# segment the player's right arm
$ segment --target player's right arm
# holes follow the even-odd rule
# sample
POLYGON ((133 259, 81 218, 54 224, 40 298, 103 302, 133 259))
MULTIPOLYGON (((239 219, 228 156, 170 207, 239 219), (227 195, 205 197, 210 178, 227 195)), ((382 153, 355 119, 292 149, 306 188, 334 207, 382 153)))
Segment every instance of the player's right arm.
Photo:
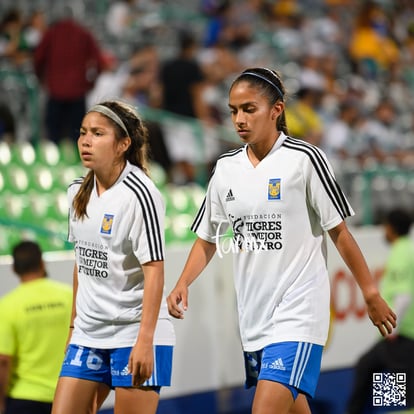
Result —
POLYGON ((179 319, 184 319, 184 311, 186 311, 188 307, 188 288, 191 284, 201 273, 210 261, 216 250, 216 244, 208 242, 200 238, 197 238, 192 247, 181 275, 174 288, 167 298, 168 307, 170 315, 179 319))
POLYGON ((3 413, 5 410, 5 402, 6 400, 9 381, 11 369, 12 360, 12 356, 7 355, 3 354, 0 354, 0 413, 3 413))

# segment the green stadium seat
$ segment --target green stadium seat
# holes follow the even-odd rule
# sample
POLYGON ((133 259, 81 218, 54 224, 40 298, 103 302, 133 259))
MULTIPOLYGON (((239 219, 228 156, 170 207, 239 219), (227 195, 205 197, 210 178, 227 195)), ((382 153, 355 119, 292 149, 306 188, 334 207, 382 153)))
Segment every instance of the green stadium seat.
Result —
POLYGON ((31 222, 39 226, 42 226, 48 215, 52 203, 52 199, 49 193, 42 194, 32 189, 28 194, 29 204, 30 202, 32 213, 32 218, 31 222))
POLYGON ((66 190, 69 184, 75 179, 85 175, 87 171, 85 169, 82 165, 76 165, 71 166, 64 166, 56 170, 56 178, 60 188, 66 190))
POLYGON ((67 165, 72 165, 80 163, 80 159, 77 146, 74 142, 68 140, 64 140, 60 142, 58 146, 59 146, 60 158, 63 163, 67 165))
POLYGON ((12 158, 10 145, 7 142, 3 141, 1 142, 0 143, 0 167, 4 166, 8 166, 10 163, 12 158))
POLYGON ((6 189, 7 187, 7 178, 5 173, 0 169, 0 193, 6 189))
POLYGON ((192 212, 197 213, 203 202, 206 194, 206 189, 202 186, 198 184, 194 183, 186 187, 189 194, 194 211, 192 212))
POLYGON ((37 191, 44 192, 48 192, 59 185, 58 181, 56 180, 54 172, 52 168, 46 165, 36 163, 35 165, 31 167, 30 176, 30 187, 37 191))
POLYGON ((163 192, 166 202, 166 208, 167 214, 173 214, 184 213, 191 214, 193 211, 193 206, 191 198, 186 188, 187 187, 172 185, 171 184, 166 186, 165 190, 163 192))
POLYGON ((169 234, 169 242, 187 242, 194 241, 196 237, 194 233, 192 232, 190 228, 193 221, 193 216, 189 214, 181 213, 182 214, 177 214, 172 217, 168 232, 169 234))
POLYGON ((54 166, 58 165, 61 158, 60 154, 60 150, 57 144, 51 141, 44 140, 40 142, 36 145, 36 158, 39 164, 50 166, 54 166))
POLYGON ((63 222, 66 229, 67 225, 68 209, 68 204, 66 191, 62 190, 57 190, 50 194, 49 201, 49 206, 47 214, 47 217, 55 220, 59 222, 63 222))
POLYGON ((12 253, 12 249, 22 238, 20 231, 13 227, 5 226, 0 226, 0 255, 9 255, 12 253))
POLYGON ((67 235, 67 221, 63 221, 52 218, 47 218, 44 222, 44 226, 46 230, 49 230, 50 234, 41 236, 43 247, 45 251, 50 251, 65 250, 69 247, 71 248, 70 244, 66 241, 67 235))
POLYGON ((25 167, 33 164, 36 160, 36 153, 34 148, 30 142, 17 142, 12 144, 11 148, 12 160, 13 164, 20 166, 24 166, 25 167))
POLYGON ((28 190, 29 186, 29 177, 26 169, 19 165, 11 164, 7 169, 7 187, 13 192, 18 194, 20 193, 24 193, 28 190))
POLYGON ((151 179, 152 179, 157 187, 157 188, 161 189, 166 186, 167 180, 167 175, 163 167, 159 164, 155 162, 151 162, 149 165, 149 171, 151 179))
POLYGON ((5 218, 19 221, 23 217, 28 205, 24 196, 19 194, 10 193, 4 201, 5 203, 5 218))

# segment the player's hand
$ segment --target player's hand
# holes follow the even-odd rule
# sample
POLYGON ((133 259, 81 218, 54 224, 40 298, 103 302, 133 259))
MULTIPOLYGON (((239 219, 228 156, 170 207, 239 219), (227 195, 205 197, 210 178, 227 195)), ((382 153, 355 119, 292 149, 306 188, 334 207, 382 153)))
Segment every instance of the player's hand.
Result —
POLYGON ((188 287, 181 285, 177 285, 172 291, 167 298, 167 302, 170 315, 178 319, 184 319, 184 311, 186 311, 188 307, 188 287))
POLYGON ((140 386, 147 380, 151 377, 153 370, 154 363, 153 354, 153 345, 150 343, 146 345, 138 342, 133 348, 130 355, 128 365, 129 372, 132 374, 132 386, 135 387, 140 386))
POLYGON ((381 296, 377 292, 377 294, 367 300, 367 308, 369 317, 374 325, 377 327, 383 337, 385 337, 390 334, 396 326, 396 315, 381 296))

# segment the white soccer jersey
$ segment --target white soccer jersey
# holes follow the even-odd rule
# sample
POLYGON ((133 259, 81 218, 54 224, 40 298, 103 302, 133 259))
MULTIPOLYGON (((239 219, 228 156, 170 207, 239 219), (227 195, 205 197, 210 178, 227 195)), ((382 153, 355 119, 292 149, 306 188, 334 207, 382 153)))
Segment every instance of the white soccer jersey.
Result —
MULTIPOLYGON (((75 328, 71 341, 79 345, 100 348, 114 348, 132 346, 136 341, 141 317, 144 286, 144 277, 141 264, 164 259, 164 204, 160 193, 152 182, 141 169, 128 163, 121 175, 115 184, 99 196, 94 185, 87 208, 87 216, 82 221, 74 217, 73 199, 79 189, 82 179, 75 180, 68 188, 68 197, 70 209, 69 232, 69 240, 75 243, 75 250, 79 284, 77 294, 75 328)), ((175 338, 164 295, 154 339, 154 344, 165 345, 173 345, 175 338)))
POLYGON ((219 255, 231 252, 234 256, 234 271, 241 337, 244 351, 256 351, 271 343, 290 341, 304 341, 322 345, 326 343, 329 321, 330 288, 327 269, 325 232, 341 223, 344 218, 354 214, 337 183, 324 154, 316 147, 297 139, 293 139, 281 133, 270 153, 255 167, 248 161, 247 146, 228 152, 220 157, 209 184, 206 198, 193 224, 192 228, 200 238, 216 244, 219 255), (226 239, 224 234, 229 224, 233 229, 233 240, 226 239))

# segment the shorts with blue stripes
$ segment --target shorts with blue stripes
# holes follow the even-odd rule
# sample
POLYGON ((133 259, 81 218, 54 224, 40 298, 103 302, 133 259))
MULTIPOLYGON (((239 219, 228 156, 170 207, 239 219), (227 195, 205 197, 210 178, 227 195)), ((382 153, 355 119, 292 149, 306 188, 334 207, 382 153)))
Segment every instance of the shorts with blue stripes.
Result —
POLYGON ((295 400, 299 392, 314 398, 314 396, 320 372, 323 346, 304 342, 282 342, 269 345, 258 351, 249 352, 245 351, 244 354, 246 377, 245 387, 249 388, 257 385, 258 380, 267 380, 281 383, 290 389, 295 400))
MULTIPOLYGON (((60 374, 61 377, 70 377, 88 380, 105 384, 112 388, 117 387, 132 387, 132 376, 128 370, 128 362, 132 347, 128 347, 112 349, 99 349, 71 344, 67 349, 60 374)), ((159 391, 161 386, 167 386, 171 385, 173 351, 173 346, 154 345, 154 367, 151 377, 142 384, 141 387, 149 387, 159 391)))

